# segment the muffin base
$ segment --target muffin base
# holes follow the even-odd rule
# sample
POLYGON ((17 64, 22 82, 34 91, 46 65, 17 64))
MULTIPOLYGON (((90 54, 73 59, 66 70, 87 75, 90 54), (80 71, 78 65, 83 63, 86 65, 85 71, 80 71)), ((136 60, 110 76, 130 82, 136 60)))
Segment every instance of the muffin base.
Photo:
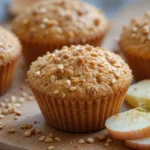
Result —
POLYGON ((85 132, 91 132, 100 130, 104 128, 105 126, 105 120, 111 116, 120 112, 128 87, 114 94, 113 96, 103 97, 102 98, 97 100, 97 99, 89 101, 86 100, 81 102, 80 100, 74 101, 69 100, 65 99, 51 99, 51 97, 41 93, 35 89, 30 85, 32 91, 45 118, 51 126, 55 128, 63 131, 80 133, 85 132))
POLYGON ((3 65, 0 65, 0 95, 4 94, 12 85, 12 84, 16 70, 18 62, 19 62, 19 56, 17 57, 13 60, 3 65))
POLYGON ((79 40, 78 40, 66 43, 60 43, 56 41, 56 43, 50 43, 50 40, 49 43, 32 42, 32 40, 28 41, 21 39, 20 40, 22 44, 23 48, 23 55, 25 59, 25 60, 28 65, 32 63, 31 62, 35 61, 39 56, 43 56, 47 51, 52 52, 56 49, 60 49, 64 46, 78 45, 82 45, 89 44, 95 46, 100 46, 100 44, 101 44, 106 33, 106 32, 102 34, 103 35, 93 37, 89 37, 89 39, 81 40, 83 41, 79 40))
POLYGON ((126 59, 131 69, 132 69, 135 80, 138 81, 146 79, 150 79, 150 59, 145 59, 140 57, 134 56, 125 52, 123 52, 126 59))

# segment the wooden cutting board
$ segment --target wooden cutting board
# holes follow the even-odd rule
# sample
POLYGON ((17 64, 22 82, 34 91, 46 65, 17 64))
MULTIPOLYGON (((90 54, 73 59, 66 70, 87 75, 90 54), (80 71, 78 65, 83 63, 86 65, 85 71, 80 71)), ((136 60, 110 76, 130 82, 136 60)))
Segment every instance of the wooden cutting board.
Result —
MULTIPOLYGON (((62 132, 61 132, 50 127, 44 119, 35 100, 32 101, 27 101, 23 104, 22 105, 20 109, 22 113, 22 117, 21 115, 18 120, 14 120, 14 115, 10 115, 1 120, 0 120, 6 127, 2 130, 0 132, 0 149, 3 150, 46 150, 48 146, 52 145, 53 146, 54 146, 56 150, 74 150, 72 149, 79 150, 130 150, 129 148, 125 146, 123 141, 115 140, 111 143, 109 147, 105 146, 105 142, 100 142, 96 141, 95 143, 91 144, 78 144, 78 141, 83 138, 84 140, 88 137, 92 137, 94 138, 98 136, 101 132, 107 132, 105 131, 98 132, 86 134, 73 134, 62 132), (24 134, 25 130, 22 130, 18 127, 23 123, 32 123, 36 129, 40 129, 43 133, 41 134, 44 135, 48 135, 48 133, 52 133, 55 137, 59 137, 63 141, 59 142, 55 142, 48 144, 39 141, 38 139, 41 135, 34 135, 31 137, 25 137, 24 134), (12 134, 8 134, 7 131, 7 127, 8 127, 11 126, 15 128, 16 129, 16 133, 12 134), (37 121, 36 125, 34 122, 37 121)), ((130 18, 134 16, 142 14, 144 11, 148 10, 150 5, 150 1, 148 0, 144 0, 140 2, 139 2, 135 5, 131 5, 127 8, 124 9, 118 16, 113 19, 110 25, 110 31, 103 45, 110 50, 116 49, 116 39, 119 35, 121 30, 122 25, 123 25, 127 24, 130 18)), ((15 95, 20 96, 22 93, 21 89, 20 91, 20 86, 25 83, 27 68, 23 65, 22 61, 19 66, 13 86, 9 92, 0 98, 0 101, 7 97, 12 97, 10 96, 15 95)), ((125 103, 121 111, 128 109, 128 108, 125 103)), ((26 85, 25 92, 30 93, 30 90, 26 85)))

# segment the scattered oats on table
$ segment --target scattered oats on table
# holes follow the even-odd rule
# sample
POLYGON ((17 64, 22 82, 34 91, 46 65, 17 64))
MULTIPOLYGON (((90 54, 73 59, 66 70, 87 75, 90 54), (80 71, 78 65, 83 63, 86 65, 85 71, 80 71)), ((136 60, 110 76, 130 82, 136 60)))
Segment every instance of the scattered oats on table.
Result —
POLYGON ((85 140, 83 139, 81 139, 77 142, 80 144, 84 144, 85 142, 85 140))
POLYGON ((45 136, 41 136, 39 139, 39 141, 43 142, 44 140, 45 142, 46 137, 45 136))
POLYGON ((91 144, 95 142, 94 138, 88 137, 86 141, 87 143, 91 144))
POLYGON ((60 142, 61 142, 61 139, 59 137, 55 137, 55 141, 60 142))
POLYGON ((46 149, 48 150, 52 150, 56 148, 54 146, 50 146, 46 149))
POLYGON ((7 133, 15 133, 15 129, 12 127, 8 127, 7 131, 9 132, 7 133))
POLYGON ((53 142, 53 139, 49 137, 44 140, 45 143, 49 143, 53 142))

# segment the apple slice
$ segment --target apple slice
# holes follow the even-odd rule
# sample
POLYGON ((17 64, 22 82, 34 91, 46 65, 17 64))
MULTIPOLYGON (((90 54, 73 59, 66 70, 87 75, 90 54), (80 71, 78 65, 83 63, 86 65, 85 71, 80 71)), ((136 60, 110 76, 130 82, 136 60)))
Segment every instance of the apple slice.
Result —
POLYGON ((150 150, 150 137, 147 137, 147 138, 136 140, 129 140, 125 141, 126 146, 127 146, 134 149, 141 150, 150 150))
POLYGON ((113 116, 108 119, 107 119, 105 124, 108 131, 111 136, 117 139, 126 140, 132 140, 141 139, 146 137, 150 137, 150 112, 149 112, 144 109, 139 107, 119 114, 113 116))
POLYGON ((135 84, 131 85, 129 89, 125 98, 126 102, 133 107, 139 107, 150 108, 150 80, 144 80, 142 81, 141 81, 135 84))

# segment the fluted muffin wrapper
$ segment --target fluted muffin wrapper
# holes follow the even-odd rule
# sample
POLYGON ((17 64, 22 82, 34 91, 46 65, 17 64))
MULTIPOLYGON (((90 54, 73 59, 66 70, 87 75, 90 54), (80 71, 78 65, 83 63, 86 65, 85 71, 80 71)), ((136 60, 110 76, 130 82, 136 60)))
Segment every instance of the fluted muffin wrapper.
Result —
POLYGON ((4 94, 12 85, 14 78, 14 77, 16 70, 17 65, 19 60, 19 56, 18 56, 13 60, 12 60, 9 62, 3 65, 0 65, 0 95, 4 94))
POLYGON ((119 113, 123 103, 128 87, 120 91, 119 91, 112 96, 102 97, 102 98, 89 101, 86 100, 82 101, 79 100, 75 101, 68 100, 64 98, 65 99, 51 99, 51 97, 41 93, 34 88, 30 85, 32 91, 45 118, 51 126, 57 129, 64 131, 81 133, 82 132, 91 132, 100 130, 104 128, 106 119, 115 114, 119 113))
POLYGON ((135 80, 138 81, 146 79, 150 79, 150 59, 145 59, 141 57, 134 56, 126 52, 124 52, 124 55, 131 69, 132 69, 135 80))
POLYGON ((101 43, 104 37, 107 32, 103 33, 104 34, 88 37, 88 39, 84 39, 80 40, 77 39, 67 43, 61 43, 57 41, 55 43, 51 43, 51 41, 50 41, 47 43, 33 42, 32 40, 26 41, 28 40, 22 40, 24 39, 20 38, 21 44, 22 42, 23 51, 23 55, 27 64, 29 65, 29 64, 37 59, 37 57, 42 56, 45 54, 46 54, 47 51, 52 52, 56 49, 60 49, 64 46, 79 45, 83 45, 87 44, 95 46, 100 46, 101 43))

